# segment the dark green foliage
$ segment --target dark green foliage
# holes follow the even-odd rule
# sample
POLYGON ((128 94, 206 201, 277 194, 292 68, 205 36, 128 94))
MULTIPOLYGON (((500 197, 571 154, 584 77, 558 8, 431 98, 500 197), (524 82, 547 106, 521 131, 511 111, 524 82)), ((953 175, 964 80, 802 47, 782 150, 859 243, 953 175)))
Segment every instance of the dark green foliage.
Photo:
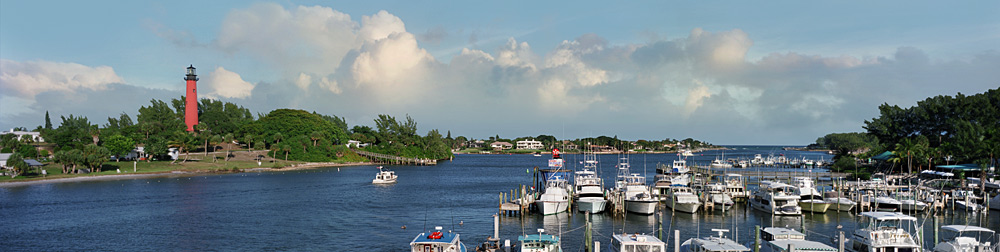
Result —
POLYGON ((126 154, 135 148, 135 142, 131 138, 120 135, 113 135, 108 137, 103 140, 102 145, 108 149, 112 155, 120 157, 126 154))
POLYGON ((199 126, 213 134, 236 132, 244 125, 253 121, 253 115, 248 109, 229 102, 222 102, 217 100, 205 99, 201 99, 199 106, 199 126))
POLYGON ((34 159, 38 157, 38 153, 37 149, 33 146, 28 144, 23 144, 18 147, 18 148, 16 152, 22 155, 22 157, 29 159, 34 159))
POLYGON ((346 142, 348 138, 346 132, 329 121, 325 120, 319 115, 310 113, 302 110, 284 109, 279 109, 273 111, 261 118, 244 126, 242 131, 246 135, 252 135, 256 136, 267 135, 273 135, 278 132, 282 133, 284 137, 305 136, 310 136, 314 132, 320 132, 321 137, 338 144, 346 142))
POLYGON ((880 146, 872 151, 890 150, 916 164, 930 163, 935 159, 939 160, 945 156, 953 156, 958 163, 987 163, 1000 154, 1000 96, 1000 89, 993 89, 981 94, 966 96, 960 93, 955 96, 936 96, 918 102, 916 107, 904 108, 884 104, 879 107, 880 116, 866 121, 864 128, 879 140, 880 146))
POLYGON ((60 148, 80 149, 85 145, 93 143, 93 136, 91 131, 97 127, 96 125, 92 125, 86 117, 76 117, 70 114, 69 117, 61 117, 62 121, 61 125, 56 129, 49 131, 44 131, 42 134, 46 141, 56 144, 60 148))
POLYGON ((101 172, 101 168, 104 163, 108 161, 109 156, 111 155, 110 151, 106 148, 92 144, 84 147, 82 154, 82 164, 90 168, 91 172, 101 172))
POLYGON ((177 113, 171 109, 169 105, 163 101, 153 99, 148 107, 144 106, 139 109, 139 114, 137 117, 139 132, 143 136, 142 139, 147 139, 154 135, 165 139, 176 134, 178 132, 184 131, 185 127, 182 115, 177 113))
POLYGON ((27 162, 24 162, 22 154, 17 153, 13 153, 8 159, 5 165, 11 169, 13 173, 12 177, 15 177, 24 173, 28 168, 27 162))

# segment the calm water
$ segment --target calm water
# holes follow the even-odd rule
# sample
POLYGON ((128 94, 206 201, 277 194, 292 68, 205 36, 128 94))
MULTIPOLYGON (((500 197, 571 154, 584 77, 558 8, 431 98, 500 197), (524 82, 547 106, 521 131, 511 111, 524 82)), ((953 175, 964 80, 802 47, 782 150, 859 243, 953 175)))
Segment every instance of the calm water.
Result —
MULTIPOLYGON (((251 173, 188 177, 49 184, 0 189, 0 251, 125 250, 224 250, 228 251, 267 250, 318 251, 406 251, 409 242, 422 230, 439 226, 458 232, 470 250, 492 234, 492 215, 497 212, 498 194, 532 182, 526 169, 546 165, 547 156, 513 155, 463 155, 435 166, 389 166, 401 177, 396 185, 376 186, 369 183, 377 171, 373 166, 330 168, 302 171, 251 173)), ((673 214, 666 212, 659 215, 616 218, 601 214, 593 216, 595 239, 607 245, 613 232, 654 233, 658 222, 663 223, 664 236, 673 235, 669 230, 681 230, 681 239, 708 235, 712 228, 734 229, 729 235, 743 243, 751 241, 753 225, 804 228, 810 239, 832 244, 826 236, 834 234, 840 224, 846 231, 855 228, 856 217, 848 212, 777 218, 739 206, 726 214, 673 214)), ((528 215, 524 218, 510 217, 501 219, 501 238, 514 240, 523 233, 535 233, 537 228, 544 228, 550 233, 563 232, 564 251, 581 251, 583 247, 583 214, 549 216, 528 215)), ((969 224, 1000 228, 1000 212, 993 211, 990 216, 957 214, 937 218, 943 224, 969 224)), ((777 148, 758 147, 726 151, 726 158, 759 153, 830 160, 830 156, 812 152, 781 151, 777 148)), ((647 166, 647 176, 652 178, 656 163, 668 164, 678 156, 671 154, 631 155, 634 173, 647 166)), ((600 155, 601 176, 612 182, 617 155, 600 155)), ((712 152, 689 158, 689 163, 706 164, 722 152, 712 152)), ((582 159, 580 155, 566 155, 567 163, 575 164, 582 159)), ((930 238, 933 220, 922 218, 930 238)))

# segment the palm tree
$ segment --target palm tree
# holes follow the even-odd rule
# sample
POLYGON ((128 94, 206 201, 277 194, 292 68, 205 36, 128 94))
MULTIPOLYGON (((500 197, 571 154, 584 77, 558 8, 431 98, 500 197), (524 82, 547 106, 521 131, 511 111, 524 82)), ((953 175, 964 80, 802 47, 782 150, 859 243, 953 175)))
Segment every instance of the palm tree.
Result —
MULTIPOLYGON (((182 163, 188 161, 189 152, 192 146, 196 145, 199 141, 192 135, 185 132, 181 132, 175 136, 174 140, 168 141, 168 147, 178 148, 178 151, 181 151, 185 153, 185 157, 182 163)), ((176 160, 172 160, 172 164, 176 162, 176 160)))
POLYGON ((226 155, 225 160, 226 161, 228 162, 231 150, 231 144, 234 140, 235 139, 233 134, 232 133, 228 133, 224 136, 223 137, 223 141, 225 141, 227 145, 227 151, 226 155))
POLYGON ((209 142, 211 143, 213 155, 213 162, 216 162, 216 146, 223 141, 223 138, 221 136, 217 135, 213 135, 210 139, 209 142))
POLYGON ((285 153, 285 160, 287 163, 288 157, 288 153, 290 152, 291 148, 292 147, 288 144, 287 143, 283 144, 279 144, 279 148, 285 153))
POLYGON ((310 138, 313 142, 313 146, 316 146, 319 139, 320 140, 323 136, 322 132, 318 131, 315 131, 310 134, 310 138))
POLYGON ((281 144, 279 143, 283 140, 283 136, 280 132, 276 132, 272 137, 276 144, 281 144))

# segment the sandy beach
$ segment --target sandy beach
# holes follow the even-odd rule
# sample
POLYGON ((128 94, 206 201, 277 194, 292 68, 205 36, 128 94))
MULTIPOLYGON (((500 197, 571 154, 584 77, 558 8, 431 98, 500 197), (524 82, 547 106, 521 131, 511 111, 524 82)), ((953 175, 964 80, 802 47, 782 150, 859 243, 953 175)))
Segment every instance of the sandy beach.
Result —
MULTIPOLYGON (((54 183, 84 182, 91 181, 107 181, 133 179, 139 179, 163 177, 181 177, 232 173, 230 172, 221 172, 217 170, 208 170, 204 171, 180 171, 153 173, 116 174, 108 175, 85 176, 66 178, 41 179, 26 181, 20 181, 4 182, 0 183, 0 188, 6 188, 54 183)), ((368 162, 360 162, 358 163, 310 163, 298 164, 280 168, 265 168, 267 167, 243 169, 241 172, 265 172, 286 171, 312 169, 327 167, 340 167, 353 166, 374 165, 374 163, 368 162)))

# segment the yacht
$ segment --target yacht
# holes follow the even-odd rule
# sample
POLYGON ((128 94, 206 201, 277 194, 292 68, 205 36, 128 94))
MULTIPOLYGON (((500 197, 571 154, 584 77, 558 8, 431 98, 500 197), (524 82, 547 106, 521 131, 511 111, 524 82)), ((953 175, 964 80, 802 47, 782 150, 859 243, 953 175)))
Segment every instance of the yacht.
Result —
POLYGON ((624 188, 622 191, 625 197, 625 209, 629 212, 641 214, 653 214, 658 203, 658 200, 651 195, 649 188, 645 183, 645 177, 643 177, 638 174, 633 173, 628 176, 624 177, 624 188))
POLYGON ((914 197, 912 192, 897 192, 891 196, 896 199, 900 202, 900 210, 904 212, 918 212, 922 211, 930 205, 918 200, 914 197))
POLYGON ((459 240, 459 234, 449 231, 446 233, 442 231, 442 227, 439 226, 435 227, 435 231, 430 233, 424 232, 417 235, 410 244, 411 252, 424 252, 428 251, 443 252, 467 252, 467 247, 459 240))
POLYGON ((613 234, 613 239, 609 245, 608 249, 613 252, 634 251, 663 252, 666 252, 666 244, 654 236, 643 234, 613 234))
POLYGON ((379 170, 372 182, 374 184, 385 184, 396 183, 397 181, 397 175, 392 171, 385 169, 384 170, 382 166, 377 167, 379 170))
POLYGON ((953 203, 955 208, 958 209, 973 212, 981 211, 985 208, 981 205, 976 202, 982 198, 977 196, 976 196, 973 191, 963 190, 958 190, 953 193, 954 200, 953 203))
POLYGON ((568 211, 570 194, 569 195, 566 189, 567 185, 567 181, 558 176, 554 176, 551 178, 547 179, 545 191, 544 192, 535 203, 540 211, 543 215, 549 215, 568 211))
POLYGON ((680 152, 682 156, 694 156, 691 150, 684 150, 680 152))
POLYGON ((755 192, 750 200, 751 207, 762 211, 776 215, 802 215, 802 208, 798 205, 799 195, 791 192, 795 190, 795 187, 780 182, 762 181, 759 190, 755 192))
POLYGON ((519 236, 518 241, 520 244, 520 252, 562 252, 559 236, 549 235, 544 234, 544 229, 538 229, 539 234, 519 236))
POLYGON ((884 196, 878 196, 870 198, 870 202, 875 208, 878 211, 894 212, 899 210, 902 204, 903 203, 899 201, 890 197, 884 196))
POLYGON ((650 190, 645 181, 646 178, 636 173, 630 173, 630 165, 628 161, 628 157, 623 157, 619 159, 616 186, 616 191, 624 195, 625 201, 625 207, 626 211, 641 214, 653 214, 658 200, 651 195, 650 190))
POLYGON ((654 186, 654 195, 662 201, 665 201, 671 186, 690 186, 691 180, 690 169, 686 167, 686 161, 681 159, 682 160, 675 160, 669 169, 665 166, 661 166, 656 169, 659 174, 654 176, 655 181, 654 186))
POLYGON ((991 246, 990 240, 994 239, 995 231, 985 228, 976 226, 956 225, 949 225, 941 227, 941 229, 955 233, 954 238, 937 244, 933 249, 934 252, 968 252, 991 251, 997 251, 996 243, 991 246))
POLYGON ((857 204, 857 203, 841 195, 837 192, 825 192, 824 195, 827 202, 831 203, 829 210, 842 211, 849 211, 853 209, 857 204))
POLYGON ((670 193, 667 195, 665 205, 676 211, 687 213, 696 213, 702 204, 694 193, 691 188, 683 186, 674 186, 670 188, 670 193))
POLYGON ((584 156, 584 169, 575 173, 574 184, 574 197, 576 200, 578 211, 585 212, 598 213, 604 210, 606 203, 603 190, 603 180, 596 174, 597 166, 596 154, 591 153, 584 156))
POLYGON ((726 192, 730 197, 733 201, 740 202, 744 202, 750 197, 751 193, 746 190, 746 186, 740 174, 727 174, 725 178, 725 188, 726 192))
POLYGON ((719 159, 716 159, 711 162, 711 168, 731 168, 734 166, 724 161, 719 159))
POLYGON ((680 250, 682 252, 748 252, 750 249, 734 241, 724 237, 723 233, 729 231, 725 229, 710 229, 714 232, 718 232, 720 236, 716 237, 712 236, 703 238, 691 238, 682 243, 680 250))
POLYGON ((763 228, 760 234, 762 242, 760 252, 783 252, 788 251, 789 247, 796 251, 837 251, 838 249, 819 242, 806 240, 804 234, 793 229, 774 227, 763 228))
POLYGON ((701 201, 704 202, 706 205, 711 202, 715 211, 729 211, 735 204, 731 197, 727 194, 725 190, 726 188, 725 184, 719 183, 714 183, 706 185, 703 189, 701 201))
POLYGON ((915 217, 895 212, 861 212, 862 221, 856 230, 851 234, 849 244, 845 246, 848 251, 857 252, 880 252, 884 251, 907 252, 919 252, 923 249, 917 244, 913 236, 906 230, 902 228, 905 224, 914 225, 917 220, 915 217))
POLYGON ((833 203, 827 202, 816 189, 812 178, 804 177, 796 177, 794 179, 796 191, 800 198, 798 203, 804 212, 805 211, 817 213, 825 213, 833 203))

